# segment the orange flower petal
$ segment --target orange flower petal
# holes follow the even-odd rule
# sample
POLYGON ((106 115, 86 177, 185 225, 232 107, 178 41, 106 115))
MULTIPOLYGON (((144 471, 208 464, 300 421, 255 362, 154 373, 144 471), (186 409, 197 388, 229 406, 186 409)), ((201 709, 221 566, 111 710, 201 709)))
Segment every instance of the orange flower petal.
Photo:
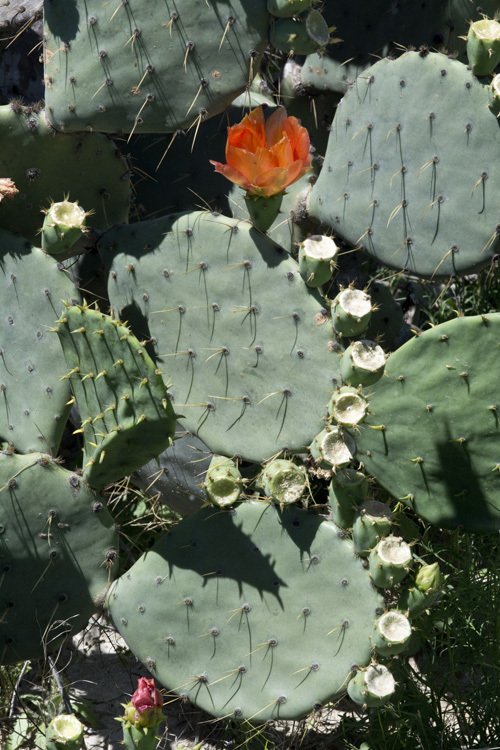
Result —
POLYGON ((299 121, 294 117, 288 117, 283 124, 283 129, 289 140, 296 156, 295 158, 299 158, 305 161, 309 155, 310 141, 308 131, 300 125, 299 121))
POLYGON ((290 185, 297 180, 307 171, 303 169, 303 161, 299 159, 289 164, 286 169, 288 181, 286 186, 290 185))
POLYGON ((297 158, 288 137, 283 137, 279 142, 272 146, 271 151, 275 155, 278 165, 282 167, 286 167, 297 158))
POLYGON ((263 108, 259 107, 245 116, 242 122, 228 129, 228 145, 252 151, 259 147, 266 147, 265 121, 264 117, 263 108))
POLYGON ((258 176, 255 185, 264 195, 268 196, 273 195, 284 190, 290 185, 295 182, 310 170, 304 167, 302 160, 297 160, 286 167, 276 167, 258 176))
POLYGON ((226 148, 226 158, 227 164, 244 175, 249 182, 252 182, 252 179, 254 171, 254 158, 252 153, 248 151, 228 145, 226 148))
POLYGON ((257 148, 254 154, 245 150, 229 146, 226 150, 226 158, 229 165, 244 174, 251 183, 255 184, 258 175, 269 170, 278 165, 276 158, 266 148, 257 148))
POLYGON ((280 167, 276 167, 257 177, 256 186, 261 194, 267 196, 273 195, 283 191, 289 183, 286 169, 280 167))
POLYGON ((286 118, 286 110, 282 107, 278 107, 267 120, 265 124, 265 133, 267 141, 267 147, 270 148, 279 142, 283 137, 283 123, 286 118))
POLYGON ((210 160, 210 163, 215 166, 215 171, 223 175, 228 179, 246 190, 251 190, 252 185, 248 179, 240 172, 229 165, 210 160))

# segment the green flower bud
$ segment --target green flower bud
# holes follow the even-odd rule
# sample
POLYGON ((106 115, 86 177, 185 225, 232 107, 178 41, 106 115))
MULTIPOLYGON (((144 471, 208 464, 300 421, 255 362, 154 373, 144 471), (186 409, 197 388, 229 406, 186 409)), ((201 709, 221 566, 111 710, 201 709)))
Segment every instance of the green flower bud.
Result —
POLYGON ((416 587, 421 591, 427 594, 433 593, 441 589, 444 582, 444 578, 439 568, 438 562, 429 565, 425 565, 420 568, 416 575, 415 582, 416 587))

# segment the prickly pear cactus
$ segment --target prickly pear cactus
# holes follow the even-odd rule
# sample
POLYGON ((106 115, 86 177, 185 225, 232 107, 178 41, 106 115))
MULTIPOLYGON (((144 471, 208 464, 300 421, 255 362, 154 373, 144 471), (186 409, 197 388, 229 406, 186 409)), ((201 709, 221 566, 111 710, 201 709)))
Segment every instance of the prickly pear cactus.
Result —
POLYGON ((11 231, 20 231, 24 237, 35 244, 40 244, 39 233, 43 223, 42 209, 48 209, 52 201, 62 201, 67 197, 79 201, 86 211, 91 212, 86 223, 91 228, 104 229, 114 224, 127 221, 130 195, 130 176, 127 163, 120 155, 112 141, 97 133, 80 133, 64 137, 48 126, 44 111, 38 106, 24 106, 15 101, 0 108, 0 165, 2 176, 9 176, 14 182, 20 193, 11 201, 3 201, 0 213, 0 226, 11 231))
POLYGON ((364 249, 382 263, 426 277, 469 273, 488 265, 500 246, 499 203, 500 167, 492 155, 500 151, 500 130, 497 118, 490 110, 488 88, 463 64, 444 55, 424 52, 408 52, 396 60, 383 59, 364 72, 338 108, 333 124, 323 170, 311 194, 309 205, 311 213, 351 243, 364 249))
POLYGON ((64 356, 59 343, 48 331, 58 313, 61 297, 79 301, 79 294, 63 268, 37 248, 33 248, 20 237, 0 229, 0 439, 12 444, 17 451, 25 453, 42 450, 56 455, 70 408, 67 403, 71 395, 68 383, 59 379, 65 368, 64 356))
POLYGON ((108 315, 84 305, 67 307, 55 330, 59 336, 69 370, 61 378, 69 380, 82 421, 81 427, 75 431, 84 435, 84 479, 92 487, 102 487, 130 473, 161 453, 171 443, 175 428, 175 416, 160 373, 143 347, 127 327, 108 315))
POLYGON ((284 250, 248 224, 210 213, 192 212, 109 231, 103 239, 100 250, 110 264, 109 295, 115 314, 128 321, 136 335, 152 343, 150 350, 159 368, 170 376, 174 407, 188 430, 199 436, 215 453, 231 457, 238 454, 246 460, 259 463, 282 451, 301 452, 322 427, 328 401, 339 374, 341 356, 334 346, 335 336, 319 295, 305 286, 297 265, 284 250))
POLYGON ((374 619, 383 612, 383 598, 371 585, 368 571, 363 567, 350 542, 339 535, 337 526, 312 513, 289 506, 280 511, 276 506, 260 502, 246 502, 229 511, 215 513, 213 508, 203 509, 185 519, 143 556, 112 588, 106 602, 114 623, 131 649, 159 681, 214 715, 263 722, 272 718, 298 718, 345 691, 354 668, 369 664, 374 619))
POLYGON ((427 520, 444 527, 461 526, 469 531, 492 532, 500 529, 500 465, 498 451, 500 432, 498 413, 500 403, 497 379, 500 312, 485 316, 462 317, 437 326, 408 341, 389 358, 384 377, 370 387, 370 415, 360 427, 356 439, 359 460, 394 497, 398 498, 427 520))
POLYGON ((76 633, 86 625, 90 616, 96 609, 96 602, 102 598, 113 576, 116 555, 117 535, 103 498, 85 485, 77 474, 64 470, 47 454, 18 455, 2 450, 0 459, 0 663, 6 664, 41 658, 58 649, 68 636, 76 633))
POLYGON ((54 127, 67 131, 84 130, 89 127, 102 132, 162 133, 199 125, 203 119, 223 111, 254 77, 267 42, 269 22, 266 0, 232 0, 222 6, 197 0, 183 0, 182 4, 169 0, 160 4, 135 0, 109 2, 105 0, 55 0, 45 6, 45 70, 47 114, 54 127))

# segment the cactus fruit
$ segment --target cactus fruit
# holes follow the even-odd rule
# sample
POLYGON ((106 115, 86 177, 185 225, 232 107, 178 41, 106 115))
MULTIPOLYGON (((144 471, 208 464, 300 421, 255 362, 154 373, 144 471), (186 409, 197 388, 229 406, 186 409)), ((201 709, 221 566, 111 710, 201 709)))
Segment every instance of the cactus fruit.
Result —
POLYGON ((496 20, 484 18, 482 20, 471 23, 467 38, 467 54, 469 63, 472 67, 473 73, 477 76, 485 76, 492 73, 500 61, 500 23, 496 20))
POLYGON ((403 612, 408 612, 410 617, 417 617, 428 609, 440 598, 444 582, 444 578, 439 569, 439 563, 436 562, 431 564, 421 566, 416 575, 414 583, 401 592, 398 602, 398 609, 403 612))
POLYGON ((342 237, 387 265, 426 277, 471 273, 488 265, 500 246, 497 205, 499 180, 496 161, 490 158, 500 147, 500 132, 497 119, 489 108, 490 92, 465 65, 444 55, 425 51, 404 53, 398 60, 383 59, 364 72, 339 105, 333 123, 323 169, 311 192, 309 211, 342 237))
POLYGON ((372 306, 370 296, 364 292, 353 288, 349 288, 341 291, 332 302, 332 321, 335 332, 340 336, 353 337, 360 335, 367 328, 372 312, 372 306))
POLYGON ((372 636, 372 643, 376 650, 378 656, 389 657, 403 652, 406 648, 412 634, 411 624, 407 616, 401 612, 395 610, 391 610, 380 616, 374 625, 374 630, 372 636))
POLYGON ((137 336, 153 342, 150 350, 157 363, 171 377, 174 406, 182 416, 183 425, 206 443, 214 453, 260 463, 281 452, 302 452, 320 430, 332 388, 339 380, 340 353, 335 349, 327 313, 318 294, 304 285, 295 262, 282 248, 244 222, 238 222, 216 214, 192 212, 111 230, 103 238, 100 249, 110 264, 109 295, 115 314, 127 320, 137 336))
POLYGON ((350 698, 359 705, 365 708, 379 707, 389 701, 394 694, 396 689, 396 683, 392 674, 385 665, 372 664, 366 668, 358 671, 348 684, 347 689, 350 698))
POLYGON ((55 328, 61 342, 69 372, 61 375, 69 381, 83 422, 76 432, 84 434, 84 480, 92 486, 99 488, 118 480, 161 453, 171 443, 175 430, 175 416, 160 373, 143 347, 127 327, 115 319, 85 305, 73 306, 68 305, 55 328))
POLYGON ((22 456, 3 450, 0 454, 0 582, 0 663, 8 664, 29 659, 40 659, 59 648, 66 638, 85 627, 112 578, 115 567, 117 535, 103 498, 85 485, 77 474, 64 470, 49 455, 37 453, 22 456))
POLYGON ((59 255, 70 250, 88 229, 84 223, 87 215, 83 208, 76 202, 65 201, 52 203, 46 211, 42 227, 42 250, 50 254, 59 255))
POLYGON ((491 83, 490 92, 490 109, 498 118, 500 114, 500 73, 493 78, 491 83))
POLYGON ((347 467, 353 459, 356 452, 356 445, 355 440, 351 434, 340 427, 333 426, 326 426, 314 439, 309 448, 310 453, 318 466, 327 471, 335 471, 339 468, 347 467))
POLYGON ((224 507, 232 505, 239 499, 242 491, 242 477, 235 462, 225 456, 214 455, 209 465, 204 483, 207 497, 212 504, 219 507, 224 507))
POLYGON ((363 557, 367 557, 382 537, 386 537, 390 531, 392 520, 392 513, 386 504, 373 500, 366 501, 359 507, 353 524, 352 537, 355 549, 358 554, 363 557))
POLYGON ((382 347, 372 341, 362 339, 353 342, 345 349, 341 364, 341 372, 343 381, 354 386, 368 386, 377 382, 383 375, 387 359, 382 347))
POLYGON ((390 588, 401 582, 409 572, 413 564, 413 559, 410 547, 402 538, 391 535, 381 539, 375 547, 369 553, 370 573, 373 581, 376 586, 384 588, 390 588))
POLYGON ((244 198, 250 221, 254 228, 264 233, 267 232, 275 221, 280 212, 283 196, 283 192, 268 196, 264 196, 252 195, 247 192, 244 198))
POLYGON ((369 576, 353 552, 351 543, 337 534, 335 525, 295 506, 280 507, 268 503, 249 501, 230 510, 216 513, 209 507, 187 517, 145 555, 111 588, 107 603, 112 618, 127 644, 161 682, 214 715, 263 722, 270 718, 302 717, 316 705, 344 692, 353 664, 363 666, 370 661, 371 644, 369 636, 383 597, 370 585, 369 576))
POLYGON ((281 459, 276 459, 268 464, 264 467, 260 481, 265 495, 280 504, 288 504, 296 502, 302 497, 307 487, 307 476, 305 470, 295 463, 289 460, 281 459))
POLYGON ((311 287, 316 287, 321 286, 329 281, 332 276, 335 265, 335 260, 338 250, 336 245, 332 238, 320 235, 312 235, 305 240, 300 246, 299 251, 299 267, 301 275, 306 284, 311 287))
POLYGON ((74 714, 59 714, 50 721, 45 734, 46 746, 46 750, 84 750, 85 746, 84 741, 84 726, 74 714))
POLYGON ((328 406, 329 413, 338 423, 347 427, 354 427, 365 419, 368 409, 368 401, 356 388, 349 386, 343 386, 333 393, 328 406))
POLYGON ((470 531, 491 532, 500 529, 498 434, 500 429, 497 414, 499 407, 496 380, 492 375, 498 367, 497 347, 500 329, 500 313, 493 313, 486 316, 461 317, 435 327, 408 341, 389 357, 385 377, 370 387, 370 416, 360 425, 356 437, 358 455, 365 467, 392 496, 398 498, 431 523, 450 528, 459 525, 470 531))

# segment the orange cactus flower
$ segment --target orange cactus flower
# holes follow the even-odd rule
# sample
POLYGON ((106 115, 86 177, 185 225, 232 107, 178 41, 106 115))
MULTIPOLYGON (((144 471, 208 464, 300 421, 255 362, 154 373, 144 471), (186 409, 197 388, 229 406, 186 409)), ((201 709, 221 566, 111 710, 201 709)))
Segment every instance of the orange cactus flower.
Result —
POLYGON ((310 144, 308 132, 294 116, 287 117, 285 109, 280 106, 266 121, 262 105, 246 115, 240 123, 228 128, 228 137, 226 147, 226 164, 211 161, 217 171, 236 184, 248 191, 252 196, 269 197, 280 193, 311 169, 312 156, 309 152, 310 144))

